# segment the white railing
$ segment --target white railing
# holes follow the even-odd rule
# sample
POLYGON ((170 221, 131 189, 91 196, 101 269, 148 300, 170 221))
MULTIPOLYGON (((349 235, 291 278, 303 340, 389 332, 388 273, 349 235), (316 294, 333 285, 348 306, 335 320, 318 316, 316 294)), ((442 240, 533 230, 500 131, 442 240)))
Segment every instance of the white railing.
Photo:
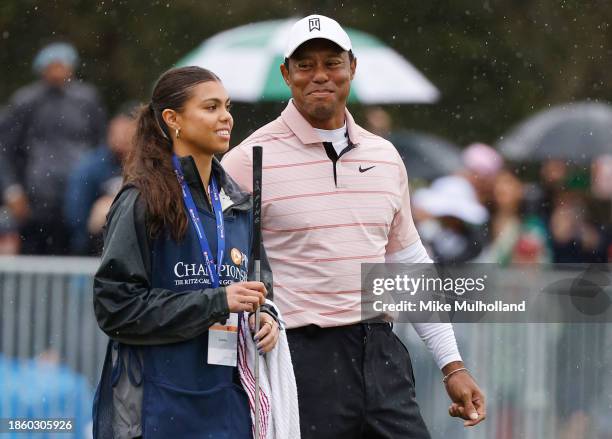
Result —
POLYGON ((52 258, 19 256, 21 257, 0 257, 0 353, 9 358, 27 359, 43 354, 58 355, 61 362, 86 377, 92 385, 98 380, 105 352, 106 337, 99 329, 93 313, 92 288, 92 276, 99 262, 96 258, 52 258))
POLYGON ((396 324, 396 331, 406 343, 411 354, 415 373, 417 399, 433 438, 474 439, 508 439, 521 438, 530 439, 551 438, 602 439, 612 437, 612 324, 584 324, 534 323, 522 324, 464 323, 454 325, 456 337, 466 364, 476 378, 487 397, 488 420, 475 428, 465 429, 460 421, 454 420, 448 416, 449 399, 441 381, 441 373, 409 324, 396 324))
MULTIPOLYGON (((596 439, 612 437, 612 324, 506 324, 480 323, 455 325, 456 336, 466 363, 487 395, 488 420, 474 429, 464 429, 462 422, 448 417, 447 410, 449 401, 441 381, 440 372, 409 324, 395 324, 395 330, 406 343, 410 351, 416 376, 417 398, 433 438, 474 439, 508 439, 589 438, 596 439)), ((0 353, 7 358, 27 359, 52 352, 58 355, 61 363, 87 378, 91 387, 97 383, 104 356, 107 338, 98 327, 93 313, 92 298, 92 275, 99 264, 96 258, 0 257, 0 353)), ((0 375, 0 389, 5 386, 0 375)))

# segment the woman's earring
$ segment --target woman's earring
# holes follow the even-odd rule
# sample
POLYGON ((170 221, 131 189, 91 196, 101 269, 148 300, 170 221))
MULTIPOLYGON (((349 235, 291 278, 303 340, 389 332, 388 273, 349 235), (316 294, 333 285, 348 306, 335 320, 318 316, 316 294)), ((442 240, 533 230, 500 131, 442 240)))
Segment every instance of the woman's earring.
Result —
POLYGON ((179 137, 180 139, 180 127, 179 127, 177 128, 176 128, 175 132, 177 140, 179 137))

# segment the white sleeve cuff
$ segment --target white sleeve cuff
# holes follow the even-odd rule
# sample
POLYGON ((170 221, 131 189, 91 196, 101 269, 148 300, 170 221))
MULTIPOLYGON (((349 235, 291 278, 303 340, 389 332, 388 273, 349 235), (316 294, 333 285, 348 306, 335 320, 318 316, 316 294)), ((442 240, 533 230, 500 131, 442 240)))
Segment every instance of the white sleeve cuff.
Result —
POLYGON ((448 323, 412 323, 415 330, 432 354, 437 365, 441 369, 452 361, 462 361, 457 345, 452 324, 448 323))
POLYGON ((385 262, 390 263, 431 263, 433 262, 422 243, 423 242, 419 239, 407 247, 395 253, 385 255, 385 262))

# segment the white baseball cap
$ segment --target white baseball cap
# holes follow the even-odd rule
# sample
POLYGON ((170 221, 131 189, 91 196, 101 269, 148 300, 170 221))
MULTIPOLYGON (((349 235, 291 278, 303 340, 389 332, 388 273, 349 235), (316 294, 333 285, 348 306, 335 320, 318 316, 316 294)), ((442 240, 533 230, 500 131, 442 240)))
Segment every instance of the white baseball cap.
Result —
POLYGON ((476 192, 468 181, 462 177, 458 176, 445 176, 437 179, 432 183, 430 187, 417 190, 412 197, 412 201, 414 206, 423 210, 436 217, 451 216, 471 224, 480 225, 486 222, 489 216, 485 207, 479 202, 476 192))
POLYGON ((322 15, 310 15, 296 22, 290 30, 286 47, 284 54, 285 58, 289 58, 300 45, 309 40, 319 38, 330 40, 346 51, 350 51, 352 47, 350 39, 348 35, 342 28, 337 21, 322 15))

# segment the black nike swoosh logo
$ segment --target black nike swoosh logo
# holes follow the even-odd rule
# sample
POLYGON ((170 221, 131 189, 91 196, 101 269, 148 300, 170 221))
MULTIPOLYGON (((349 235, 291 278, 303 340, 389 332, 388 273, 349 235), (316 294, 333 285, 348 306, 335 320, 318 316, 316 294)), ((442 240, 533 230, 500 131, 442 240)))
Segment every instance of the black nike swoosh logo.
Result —
POLYGON ((376 166, 372 166, 367 168, 362 168, 360 164, 359 168, 359 172, 362 173, 367 171, 375 167, 376 166))

